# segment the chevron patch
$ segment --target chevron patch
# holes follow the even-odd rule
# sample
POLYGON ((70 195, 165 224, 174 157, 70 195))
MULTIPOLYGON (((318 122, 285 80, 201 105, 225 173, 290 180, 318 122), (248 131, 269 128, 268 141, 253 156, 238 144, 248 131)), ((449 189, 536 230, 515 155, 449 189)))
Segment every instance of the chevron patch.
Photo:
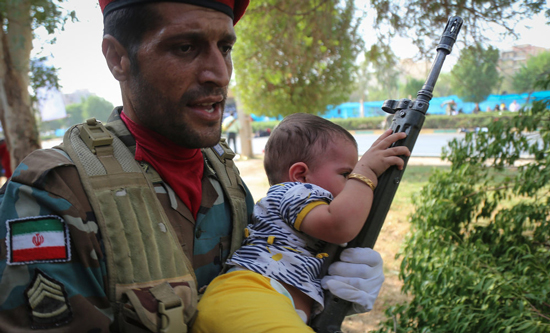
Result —
POLYGON ((62 326, 70 322, 73 316, 63 284, 49 277, 41 271, 36 268, 34 278, 25 293, 26 294, 31 313, 32 329, 48 329, 62 326))

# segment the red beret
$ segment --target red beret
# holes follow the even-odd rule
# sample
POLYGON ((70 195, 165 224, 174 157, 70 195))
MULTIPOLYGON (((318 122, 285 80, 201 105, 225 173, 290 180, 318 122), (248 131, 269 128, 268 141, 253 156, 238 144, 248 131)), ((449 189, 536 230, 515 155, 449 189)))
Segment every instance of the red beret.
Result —
POLYGON ((105 17, 113 11, 125 7, 140 4, 159 2, 177 2, 186 3, 198 6, 210 8, 223 12, 233 19, 234 26, 244 14, 248 5, 250 0, 99 0, 99 3, 104 16, 105 17))

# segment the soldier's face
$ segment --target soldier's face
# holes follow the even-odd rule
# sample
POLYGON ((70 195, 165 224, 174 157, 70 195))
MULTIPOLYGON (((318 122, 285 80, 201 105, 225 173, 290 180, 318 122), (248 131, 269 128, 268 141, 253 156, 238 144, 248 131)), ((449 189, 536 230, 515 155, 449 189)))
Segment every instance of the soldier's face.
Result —
POLYGON ((217 143, 221 134, 221 124, 228 86, 232 72, 231 49, 236 40, 232 20, 229 16, 218 11, 182 3, 162 2, 154 5, 163 19, 159 27, 145 34, 137 52, 138 71, 133 73, 129 80, 129 101, 139 123, 165 136, 179 145, 190 148, 211 147, 217 143))

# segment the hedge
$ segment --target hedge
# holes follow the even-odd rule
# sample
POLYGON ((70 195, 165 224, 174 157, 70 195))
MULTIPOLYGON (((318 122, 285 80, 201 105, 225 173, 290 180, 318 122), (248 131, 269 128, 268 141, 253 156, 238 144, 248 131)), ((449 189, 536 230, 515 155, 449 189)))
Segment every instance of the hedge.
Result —
MULTIPOLYGON (((508 112, 500 113, 463 114, 454 116, 440 115, 428 115, 425 119, 423 128, 430 129, 473 129, 477 127, 486 127, 491 123, 500 119, 506 118, 510 118, 516 113, 508 112)), ((349 118, 345 119, 337 118, 329 119, 338 124, 348 130, 368 130, 381 129, 385 120, 383 115, 378 117, 356 118, 349 118)), ((252 129, 254 133, 261 131, 265 131, 268 129, 273 129, 280 121, 266 121, 264 122, 252 122, 252 129)))

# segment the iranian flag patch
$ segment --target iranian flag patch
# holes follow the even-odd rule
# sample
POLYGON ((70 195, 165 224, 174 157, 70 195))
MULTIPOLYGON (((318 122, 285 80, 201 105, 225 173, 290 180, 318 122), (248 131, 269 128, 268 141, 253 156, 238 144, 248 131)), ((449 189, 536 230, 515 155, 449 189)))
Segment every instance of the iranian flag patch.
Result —
POLYGON ((66 262, 70 260, 70 245, 67 225, 61 217, 53 216, 38 216, 26 218, 16 219, 6 221, 8 233, 6 238, 7 248, 7 259, 9 265, 30 264, 34 263, 55 262, 66 262))

